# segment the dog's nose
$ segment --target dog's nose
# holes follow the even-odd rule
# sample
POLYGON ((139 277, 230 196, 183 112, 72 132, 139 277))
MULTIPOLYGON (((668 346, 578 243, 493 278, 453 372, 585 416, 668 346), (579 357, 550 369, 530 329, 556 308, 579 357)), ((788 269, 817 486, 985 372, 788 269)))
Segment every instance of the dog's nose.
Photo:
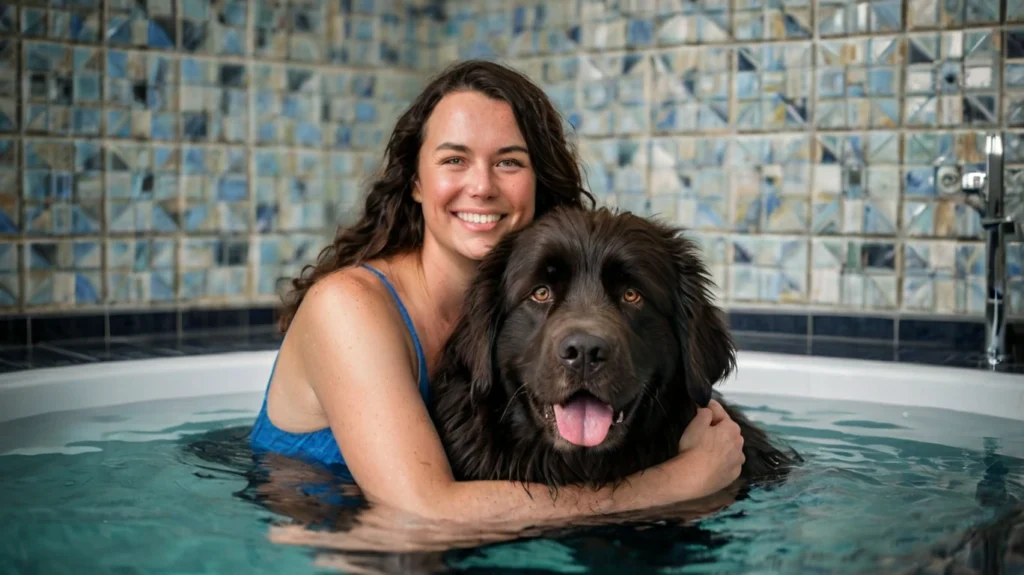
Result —
POLYGON ((594 374, 606 361, 608 352, 608 342, 602 338, 591 334, 577 332, 569 335, 562 340, 559 347, 559 356, 563 364, 570 369, 579 371, 586 375, 594 374))

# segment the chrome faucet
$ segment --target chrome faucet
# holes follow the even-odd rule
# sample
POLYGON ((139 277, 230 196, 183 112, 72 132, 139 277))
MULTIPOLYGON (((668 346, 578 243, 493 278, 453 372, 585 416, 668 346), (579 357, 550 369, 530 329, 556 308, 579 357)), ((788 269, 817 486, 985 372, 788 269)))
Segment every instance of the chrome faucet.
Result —
POLYGON ((1006 290, 1007 280, 1005 267, 1006 261, 1006 237, 1019 231, 1021 220, 1021 207, 1019 203, 1011 209, 1007 209, 1004 184, 1004 154, 1002 136, 998 134, 988 134, 985 143, 986 164, 984 172, 969 172, 962 175, 961 189, 964 194, 963 200, 979 213, 986 240, 986 279, 985 340, 984 361, 991 368, 995 368, 1007 361, 1006 322, 1008 297, 1006 290))

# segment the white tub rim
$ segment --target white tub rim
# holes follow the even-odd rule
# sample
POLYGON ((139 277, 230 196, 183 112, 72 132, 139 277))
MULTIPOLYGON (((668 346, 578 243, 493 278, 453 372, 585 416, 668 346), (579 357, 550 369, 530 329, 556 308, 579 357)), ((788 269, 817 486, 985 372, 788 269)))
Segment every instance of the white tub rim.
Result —
MULTIPOLYGON (((937 408, 1024 421, 1024 375, 951 366, 742 350, 737 353, 738 370, 715 386, 727 399, 733 393, 749 393, 937 408), (785 377, 794 373, 821 380, 786 382, 785 377), (750 373, 761 376, 753 382, 750 373)), ((240 351, 180 356, 108 361, 24 370, 0 374, 0 422, 46 413, 155 400, 264 391, 277 349, 258 351, 240 351), (194 378, 203 373, 225 373, 232 377, 194 378), (97 389, 112 390, 108 396, 100 397, 91 392, 97 389)))

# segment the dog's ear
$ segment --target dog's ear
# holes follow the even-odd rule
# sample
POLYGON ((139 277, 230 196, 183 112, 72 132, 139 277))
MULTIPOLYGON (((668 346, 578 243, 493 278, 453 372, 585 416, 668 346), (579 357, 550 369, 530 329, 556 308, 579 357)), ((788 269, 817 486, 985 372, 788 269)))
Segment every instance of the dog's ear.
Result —
POLYGON ((669 230, 676 283, 677 310, 675 319, 677 334, 681 344, 680 357, 684 370, 687 392, 698 405, 705 407, 711 399, 713 385, 730 374, 735 368, 736 352, 732 338, 722 311, 714 304, 711 289, 714 285, 709 272, 703 262, 699 246, 683 236, 682 230, 669 230))
POLYGON ((456 346, 462 363, 468 367, 472 378, 470 390, 470 401, 475 407, 490 394, 497 368, 494 359, 497 336, 507 311, 503 286, 505 272, 518 232, 512 232, 503 237, 480 262, 476 276, 468 288, 464 304, 464 322, 456 346))

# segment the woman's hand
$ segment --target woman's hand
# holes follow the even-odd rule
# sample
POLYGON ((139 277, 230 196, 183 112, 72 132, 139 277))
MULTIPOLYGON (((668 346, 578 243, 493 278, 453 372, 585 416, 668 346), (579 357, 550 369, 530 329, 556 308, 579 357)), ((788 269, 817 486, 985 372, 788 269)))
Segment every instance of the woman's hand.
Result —
POLYGON ((680 454, 669 463, 686 469, 686 474, 696 474, 699 479, 697 483, 699 491, 705 495, 709 495, 727 487, 739 477, 745 458, 742 450, 744 442, 739 425, 732 420, 718 401, 712 399, 707 408, 699 408, 695 417, 687 427, 682 436, 679 443, 680 454))

